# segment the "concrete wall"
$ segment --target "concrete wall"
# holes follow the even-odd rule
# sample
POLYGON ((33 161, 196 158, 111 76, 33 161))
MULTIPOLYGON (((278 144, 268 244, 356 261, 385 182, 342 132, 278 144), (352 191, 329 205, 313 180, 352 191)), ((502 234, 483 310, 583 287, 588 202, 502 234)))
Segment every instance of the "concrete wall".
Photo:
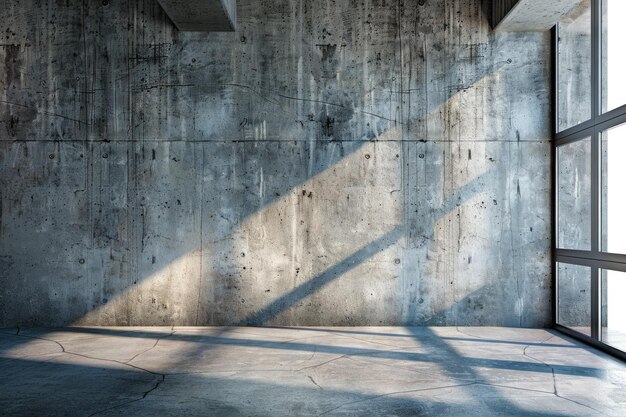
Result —
POLYGON ((492 34, 481 1, 450 0, 378 1, 240 0, 238 33, 178 33, 155 1, 8 1, 4 3, 0 75, 0 188, 2 205, 0 233, 0 325, 116 324, 121 325, 224 325, 228 324, 319 325, 487 325, 542 326, 550 323, 550 49, 549 34, 492 34))

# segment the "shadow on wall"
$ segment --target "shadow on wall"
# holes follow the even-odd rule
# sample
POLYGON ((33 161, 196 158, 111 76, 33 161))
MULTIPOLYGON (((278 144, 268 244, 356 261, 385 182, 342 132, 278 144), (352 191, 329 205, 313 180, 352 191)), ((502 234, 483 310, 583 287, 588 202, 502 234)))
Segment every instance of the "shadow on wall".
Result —
MULTIPOLYGON (((316 175, 293 185, 293 189, 284 191, 285 181, 293 177, 287 171, 308 158, 298 155, 284 169, 276 168, 268 172, 257 161, 272 160, 275 149, 247 154, 244 161, 234 160, 221 152, 203 158, 203 165, 211 168, 199 181, 204 200, 189 213, 191 219, 199 214, 210 221, 197 220, 176 230, 176 238, 148 235, 142 243, 141 253, 148 253, 160 260, 155 265, 167 265, 144 277, 126 292, 112 296, 106 305, 94 309, 79 320, 76 324, 116 324, 129 308, 130 323, 235 324, 259 325, 276 324, 366 324, 378 319, 378 325, 402 321, 398 316, 401 287, 398 282, 403 266, 398 254, 411 227, 404 223, 403 207, 406 203, 402 181, 403 143, 382 141, 347 145, 356 148, 347 152, 343 143, 318 144, 334 163, 324 169, 315 164, 316 175), (198 223, 203 224, 200 237, 189 228, 198 223), (185 250, 191 243, 187 236, 196 237, 195 247, 185 250), (157 305, 156 309, 145 308, 142 303, 157 305), (191 277, 198 277, 197 281, 181 282, 191 277), (231 200, 241 198, 240 206, 231 200), (154 298, 145 301, 147 293, 154 298)), ((442 231, 449 216, 465 203, 486 197, 479 191, 491 173, 487 171, 452 192, 442 204, 422 218, 419 229, 430 232, 419 237, 428 244, 425 249, 432 254, 438 251, 433 242, 445 242, 446 236, 434 236, 438 229, 442 231)), ((145 229, 158 229, 149 221, 171 221, 158 215, 146 215, 145 229)), ((173 183, 171 189, 161 188, 165 199, 176 191, 173 183)), ((160 171, 164 182, 178 175, 160 171)), ((437 258, 431 262, 432 279, 437 273, 437 258)), ((292 155, 296 152, 290 144, 280 146, 292 155)), ((438 314, 442 321, 450 311, 438 310, 438 314)), ((392 128, 391 138, 398 133, 392 128)))
MULTIPOLYGON (((294 1, 285 10, 277 6, 261 28, 252 3, 243 4, 241 40, 215 43, 228 38, 156 32, 168 22, 156 17, 143 29, 152 39, 167 41, 169 57, 134 59, 128 78, 135 89, 129 99, 135 126, 129 128, 133 141, 115 139, 110 142, 16 142, 4 147, 2 185, 16 195, 3 198, 11 224, 4 229, 3 249, 13 240, 29 244, 12 247, 3 261, 3 323, 54 324, 331 324, 342 325, 420 323, 440 324, 482 316, 468 315, 455 304, 477 298, 493 300, 492 276, 480 276, 490 266, 462 258, 477 276, 462 285, 437 281, 439 277, 451 277, 460 255, 447 251, 449 243, 458 239, 458 247, 474 243, 485 259, 496 244, 491 240, 492 187, 507 188, 500 176, 508 167, 495 171, 492 155, 508 149, 508 142, 490 144, 492 131, 504 131, 502 120, 485 130, 494 115, 482 114, 485 100, 499 100, 502 70, 512 62, 503 58, 502 45, 484 33, 468 40, 469 48, 456 50, 445 34, 424 26, 414 33, 412 45, 397 31, 421 14, 443 26, 442 16, 454 12, 448 4, 431 5, 427 12, 397 8, 380 12, 373 30, 363 23, 368 17, 350 13, 345 23, 325 14, 321 20, 362 33, 377 33, 388 48, 372 62, 366 48, 373 34, 363 41, 330 38, 334 43, 317 43, 314 13, 305 14, 294 1), (291 14, 291 50, 280 51, 268 34, 283 30, 285 14, 291 14), (473 236, 470 242, 461 242, 461 207, 466 206, 473 236), (270 80, 270 73, 297 75, 285 80, 270 80), (44 164, 43 168, 27 162, 33 155, 44 164), (154 109, 172 108, 154 120, 154 109), (211 57, 221 64, 209 65, 199 56, 211 57), (342 47, 344 41, 366 49, 342 47), (26 190, 22 178, 34 179, 26 190), (448 63, 436 69, 431 62, 448 63), (32 219, 43 219, 35 228, 32 219), (421 58, 413 53, 423 47, 421 58)), ((486 309, 484 315, 498 317, 497 311, 486 309)), ((485 22, 471 22, 484 30, 485 22)))
MULTIPOLYGON (((389 277, 399 279, 403 266, 396 256, 410 228, 403 221, 404 196, 401 192, 402 144, 397 142, 367 142, 315 176, 298 184, 284 196, 267 197, 270 202, 244 217, 232 209, 233 204, 223 201, 229 194, 223 193, 199 211, 214 221, 203 224, 202 242, 197 247, 178 257, 173 256, 186 241, 182 239, 168 246, 166 253, 157 245, 143 251, 158 254, 159 259, 173 257, 166 267, 146 277, 126 294, 91 312, 77 323, 84 324, 115 322, 129 299, 140 299, 145 294, 159 294, 170 306, 172 299, 179 300, 179 306, 189 311, 174 312, 183 323, 194 324, 210 323, 258 325, 300 323, 363 324, 382 317, 385 323, 398 322, 397 308, 374 301, 381 298, 397 305, 401 287, 389 277), (197 275, 198 260, 203 270, 200 281, 181 286, 180 282, 184 277, 197 275)), ((486 198, 479 191, 491 174, 487 171, 453 191, 438 208, 430 211, 420 223, 420 230, 432 232, 419 238, 428 243, 426 250, 432 254, 438 252, 434 242, 445 241, 445 236, 435 237, 437 230, 442 231, 449 217, 466 203, 485 204, 473 200, 486 198)), ((257 179, 247 182, 258 186, 257 197, 271 194, 288 174, 253 169, 257 179)), ((204 179, 213 190, 226 189, 237 180, 235 173, 219 178, 204 179)), ((455 308, 450 305, 450 310, 438 310, 441 321, 455 308)), ((341 155, 342 144, 331 144, 332 152, 341 155)), ((437 272, 438 259, 430 260, 433 277, 437 272)), ((171 320, 170 312, 164 311, 153 319, 157 322, 164 316, 171 320)), ((479 287, 468 293, 468 300, 480 293, 479 287)), ((258 200, 254 202, 243 207, 258 206, 258 200)), ((228 165, 236 170, 239 162, 228 165)))

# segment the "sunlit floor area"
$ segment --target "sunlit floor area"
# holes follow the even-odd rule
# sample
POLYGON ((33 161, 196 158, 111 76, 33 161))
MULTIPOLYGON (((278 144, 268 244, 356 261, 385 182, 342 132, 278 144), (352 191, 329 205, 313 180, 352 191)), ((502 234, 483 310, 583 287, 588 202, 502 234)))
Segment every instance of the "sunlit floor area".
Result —
POLYGON ((551 330, 498 328, 411 328, 395 327, 333 328, 72 328, 57 329, 4 329, 0 337, 0 404, 3 415, 134 416, 358 416, 362 415, 407 416, 626 416, 626 365, 551 330))
POLYGON ((626 351, 626 332, 618 330, 604 328, 603 326, 602 331, 602 341, 607 344, 620 350, 626 351))

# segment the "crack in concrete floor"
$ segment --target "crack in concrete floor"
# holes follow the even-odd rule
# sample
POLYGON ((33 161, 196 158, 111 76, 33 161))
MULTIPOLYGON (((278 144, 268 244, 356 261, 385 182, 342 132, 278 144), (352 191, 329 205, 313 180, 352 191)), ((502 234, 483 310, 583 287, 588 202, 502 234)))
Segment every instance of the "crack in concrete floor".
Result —
MULTIPOLYGON (((124 361, 67 350, 63 343, 53 338, 23 334, 19 327, 12 337, 23 339, 41 340, 56 344, 62 354, 80 357, 88 360, 108 362, 159 377, 157 381, 151 383, 150 387, 137 398, 124 401, 95 411, 89 416, 96 416, 143 400, 162 386, 168 376, 229 374, 228 378, 254 373, 259 374, 274 372, 290 374, 303 374, 305 378, 319 390, 326 391, 322 385, 310 371, 320 369, 343 359, 379 366, 397 369, 393 364, 386 363, 389 358, 381 358, 376 363, 361 352, 355 355, 347 354, 337 355, 318 364, 293 369, 259 369, 220 371, 215 370, 207 371, 159 372, 129 363, 156 349, 162 340, 173 337, 177 332, 173 327, 168 334, 158 334, 153 344, 124 361)), ((476 378, 463 379, 451 374, 448 379, 459 383, 440 386, 376 393, 361 393, 362 398, 342 402, 318 414, 319 416, 326 415, 346 407, 388 397, 447 389, 456 389, 472 386, 482 386, 554 396, 559 399, 602 415, 607 415, 605 411, 563 395, 558 391, 556 370, 552 365, 529 354, 528 349, 532 347, 536 348, 559 336, 552 334, 541 341, 527 343, 522 350, 521 355, 550 369, 553 391, 548 391, 500 384, 476 378)), ((273 342, 278 346, 300 340, 338 337, 338 340, 354 340, 363 343, 370 343, 393 348, 385 351, 390 352, 414 349, 420 346, 400 347, 386 343, 382 343, 344 334, 340 335, 329 332, 319 336, 295 337, 273 342)), ((488 341, 493 338, 479 336, 456 329, 458 333, 479 340, 488 341)), ((301 363, 312 362, 318 352, 316 347, 310 356, 301 363)), ((214 334, 202 334, 203 338, 209 336, 207 348, 215 348, 210 343, 210 338, 214 334)), ((245 330, 240 330, 238 334, 245 335, 245 330)), ((241 339, 241 343, 245 346, 246 339, 241 339)), ((379 351, 372 350, 372 357, 379 351)), ((419 369, 408 371, 420 373, 419 369)), ((412 383, 423 383, 424 379, 412 383)), ((21 360, 8 357, 4 359, 21 360)), ((263 336, 260 332, 254 336, 263 336)), ((270 339, 278 337, 273 334, 270 339)))

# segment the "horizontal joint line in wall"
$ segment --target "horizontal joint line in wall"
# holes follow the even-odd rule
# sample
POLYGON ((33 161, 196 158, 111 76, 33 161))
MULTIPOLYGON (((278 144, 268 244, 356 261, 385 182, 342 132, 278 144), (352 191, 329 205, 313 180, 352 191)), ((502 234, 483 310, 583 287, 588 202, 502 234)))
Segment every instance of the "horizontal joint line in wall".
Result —
MULTIPOLYGON (((50 139, 39 140, 33 139, 20 139, 16 140, 0 140, 0 143, 104 143, 269 143, 281 143, 298 142, 309 143, 312 141, 305 139, 243 140, 185 140, 153 139, 132 140, 128 139, 105 140, 101 139, 86 140, 82 139, 62 139, 64 140, 50 139)), ((552 139, 530 140, 408 140, 315 140, 314 143, 340 143, 345 142, 368 143, 452 143, 460 144, 467 143, 534 143, 539 144, 552 142, 552 139)))

